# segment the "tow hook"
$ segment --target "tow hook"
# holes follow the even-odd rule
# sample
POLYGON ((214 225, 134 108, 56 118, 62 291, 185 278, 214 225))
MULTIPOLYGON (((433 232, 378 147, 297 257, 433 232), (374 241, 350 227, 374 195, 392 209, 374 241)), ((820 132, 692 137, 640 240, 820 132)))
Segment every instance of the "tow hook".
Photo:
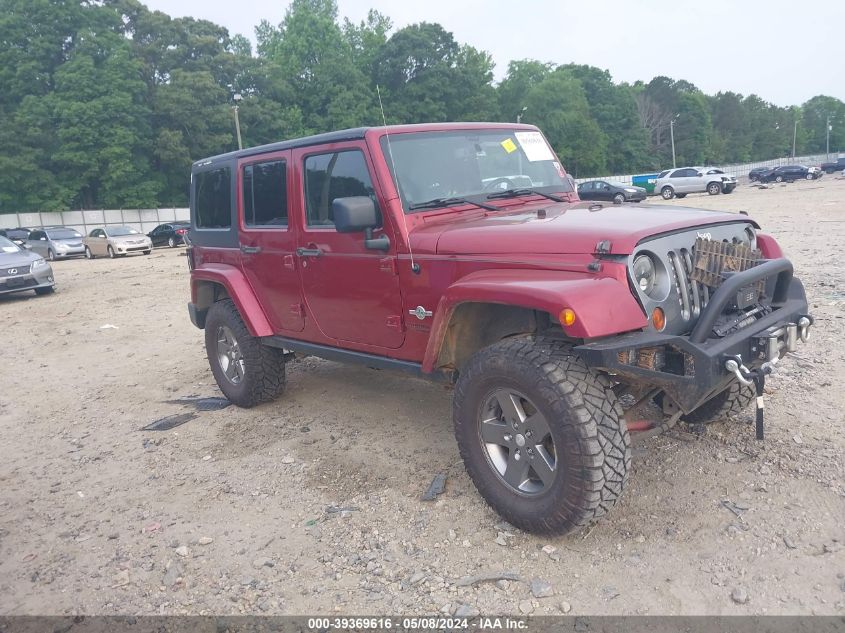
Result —
POLYGON ((764 399, 765 377, 774 371, 774 367, 780 358, 776 358, 765 363, 757 370, 750 370, 744 364, 741 355, 735 355, 727 358, 724 365, 726 370, 734 374, 741 383, 747 386, 754 385, 756 394, 756 421, 755 428, 757 440, 764 440, 764 399))

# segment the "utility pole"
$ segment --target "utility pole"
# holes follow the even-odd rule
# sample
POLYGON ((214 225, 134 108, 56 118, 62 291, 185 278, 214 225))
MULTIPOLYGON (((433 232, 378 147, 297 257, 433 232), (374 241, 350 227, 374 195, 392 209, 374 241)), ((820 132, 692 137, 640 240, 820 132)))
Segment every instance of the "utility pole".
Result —
POLYGON ((238 149, 241 150, 243 149, 240 127, 239 122, 239 108, 238 103, 241 101, 242 97, 240 93, 233 94, 233 99, 235 103, 233 107, 233 111, 238 145, 238 149))
POLYGON ((831 118, 828 114, 826 125, 826 157, 829 161, 829 153, 830 155, 829 146, 829 140, 831 128, 831 124, 830 122, 831 118))
POLYGON ((520 124, 523 113, 527 110, 527 106, 524 106, 521 110, 517 115, 517 119, 516 120, 517 124, 520 124))
POLYGON ((673 165, 673 169, 676 168, 676 156, 675 152, 674 131, 674 123, 677 115, 670 120, 670 134, 672 154, 673 165))
POLYGON ((796 146, 797 130, 798 120, 796 119, 794 123, 793 143, 792 148, 792 157, 794 160, 796 153, 796 146))

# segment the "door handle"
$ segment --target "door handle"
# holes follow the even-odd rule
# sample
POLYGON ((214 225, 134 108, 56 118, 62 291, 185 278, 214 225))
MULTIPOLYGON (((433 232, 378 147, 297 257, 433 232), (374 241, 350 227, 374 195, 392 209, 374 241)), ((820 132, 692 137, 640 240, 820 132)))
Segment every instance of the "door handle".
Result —
POLYGON ((241 252, 245 254, 258 254, 261 250, 261 246, 251 246, 241 245, 240 248, 241 252))
POLYGON ((306 248, 300 247, 296 249, 296 254, 300 257, 320 257, 324 252, 319 248, 306 248))

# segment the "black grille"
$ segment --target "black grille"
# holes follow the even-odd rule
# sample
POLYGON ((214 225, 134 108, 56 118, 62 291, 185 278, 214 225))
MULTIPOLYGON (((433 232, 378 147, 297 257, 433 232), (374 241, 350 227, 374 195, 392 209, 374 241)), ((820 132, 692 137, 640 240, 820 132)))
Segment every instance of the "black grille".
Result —
POLYGON ((20 266, 8 267, 0 268, 0 276, 11 277, 28 274, 30 271, 30 265, 24 265, 20 266))

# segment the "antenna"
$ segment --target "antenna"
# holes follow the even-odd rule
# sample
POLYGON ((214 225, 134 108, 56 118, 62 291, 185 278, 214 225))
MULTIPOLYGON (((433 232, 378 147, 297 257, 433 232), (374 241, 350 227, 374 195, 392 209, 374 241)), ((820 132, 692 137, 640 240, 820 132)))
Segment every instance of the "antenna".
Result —
MULTIPOLYGON (((393 176, 394 185, 398 195, 399 187, 396 172, 396 166, 392 152, 392 147, 390 141, 390 136, 387 127, 385 115, 381 97, 379 85, 377 83, 377 93, 384 126, 389 158, 391 163, 391 172, 393 176)), ((411 243, 410 235, 408 231, 406 215, 405 217, 404 207, 402 210, 402 217, 405 233, 408 237, 408 246, 412 272, 419 274, 421 269, 419 265, 415 263, 411 243)))

